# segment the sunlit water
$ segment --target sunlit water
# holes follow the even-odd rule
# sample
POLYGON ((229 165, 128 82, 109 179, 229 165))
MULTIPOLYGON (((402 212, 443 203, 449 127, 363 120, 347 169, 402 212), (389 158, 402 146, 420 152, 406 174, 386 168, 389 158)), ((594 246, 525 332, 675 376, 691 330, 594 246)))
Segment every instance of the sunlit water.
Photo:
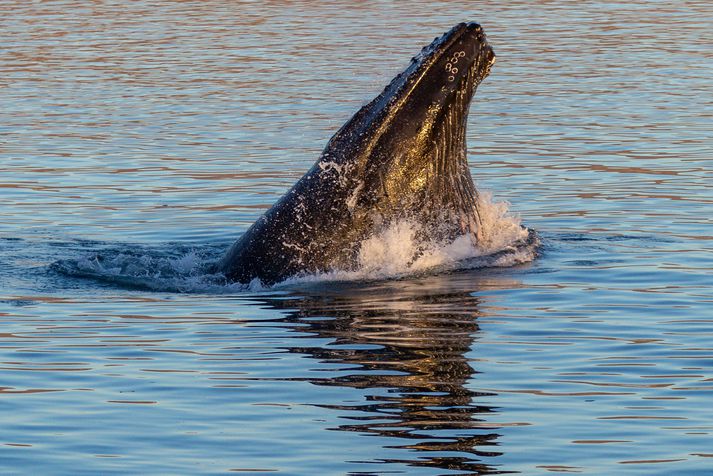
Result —
POLYGON ((231 471, 294 474, 458 474, 579 472, 593 474, 709 474, 713 468, 713 227, 713 138, 713 8, 706 2, 487 2, 330 2, 135 2, 6 2, 0 5, 0 468, 2 474, 213 474, 231 471), (367 281, 303 280, 272 289, 234 289, 206 278, 202 265, 215 258, 309 168, 332 133, 376 93, 431 39, 464 19, 482 22, 499 61, 476 95, 469 124, 470 163, 476 183, 538 231, 543 243, 540 256, 526 265, 367 281), (89 262, 98 255, 122 268, 112 281, 63 275, 56 262, 89 262))

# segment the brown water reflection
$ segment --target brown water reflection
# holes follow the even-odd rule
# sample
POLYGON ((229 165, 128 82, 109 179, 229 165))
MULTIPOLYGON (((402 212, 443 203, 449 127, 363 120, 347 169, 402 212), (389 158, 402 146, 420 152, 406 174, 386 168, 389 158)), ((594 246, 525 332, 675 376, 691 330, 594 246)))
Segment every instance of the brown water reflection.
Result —
POLYGON ((478 401, 497 394, 473 391, 468 384, 478 373, 470 356, 478 337, 479 299, 471 294, 480 285, 473 275, 455 276, 431 276, 416 280, 376 283, 366 286, 354 285, 333 286, 328 289, 303 289, 294 295, 265 301, 277 309, 289 311, 285 321, 298 326, 299 332, 329 340, 329 345, 289 347, 290 352, 308 355, 322 363, 339 364, 340 372, 330 372, 328 377, 306 379, 314 385, 351 387, 364 390, 363 401, 316 405, 337 412, 344 423, 333 429, 378 436, 393 440, 384 447, 405 450, 401 459, 379 459, 380 463, 396 463, 486 474, 499 472, 496 467, 488 464, 486 458, 502 455, 497 449, 498 429, 507 426, 527 425, 519 422, 493 422, 495 409, 478 401))

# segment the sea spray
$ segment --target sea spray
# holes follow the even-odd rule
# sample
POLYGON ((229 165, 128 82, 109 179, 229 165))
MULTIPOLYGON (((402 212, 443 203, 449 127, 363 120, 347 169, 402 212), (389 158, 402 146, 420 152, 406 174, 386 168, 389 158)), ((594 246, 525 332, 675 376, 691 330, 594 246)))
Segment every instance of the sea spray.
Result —
POLYGON ((394 222, 380 232, 369 237, 360 244, 356 267, 350 270, 335 269, 317 274, 305 274, 288 279, 277 286, 309 281, 338 281, 371 280, 401 278, 405 276, 468 269, 511 266, 531 261, 536 257, 539 242, 533 231, 521 226, 519 217, 510 213, 508 202, 494 202, 490 192, 479 193, 478 206, 481 223, 482 240, 475 245, 469 235, 463 235, 448 241, 424 241, 418 238, 425 234, 421 224, 408 218, 394 222))

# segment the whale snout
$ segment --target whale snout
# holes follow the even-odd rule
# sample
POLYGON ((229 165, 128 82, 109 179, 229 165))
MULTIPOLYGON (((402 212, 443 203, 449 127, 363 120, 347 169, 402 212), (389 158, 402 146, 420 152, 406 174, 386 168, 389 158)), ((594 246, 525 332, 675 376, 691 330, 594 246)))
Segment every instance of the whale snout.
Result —
POLYGON ((457 24, 452 30, 457 34, 461 34, 467 33, 471 35, 476 39, 481 41, 485 41, 485 33, 482 27, 479 23, 473 22, 464 23, 457 24))
POLYGON ((481 25, 474 22, 469 23, 465 24, 465 28, 466 34, 472 38, 473 43, 480 47, 481 50, 486 51, 493 57, 495 56, 494 52, 492 48, 488 43, 486 35, 481 25))
POLYGON ((464 22, 458 24, 432 45, 431 63, 429 68, 435 76, 443 68, 447 73, 443 78, 448 91, 462 89, 471 90, 471 86, 479 84, 489 73, 491 67, 495 61, 495 54, 488 42, 484 29, 478 22, 464 22))
POLYGON ((475 22, 470 22, 468 23, 464 23, 464 24, 466 31, 473 33, 480 39, 485 39, 485 34, 483 29, 481 25, 475 22))
POLYGON ((492 48, 488 43, 484 29, 479 23, 473 22, 463 23, 457 25, 446 35, 450 41, 444 41, 442 46, 449 50, 453 45, 468 46, 474 56, 482 56, 489 62, 494 62, 495 54, 492 48))

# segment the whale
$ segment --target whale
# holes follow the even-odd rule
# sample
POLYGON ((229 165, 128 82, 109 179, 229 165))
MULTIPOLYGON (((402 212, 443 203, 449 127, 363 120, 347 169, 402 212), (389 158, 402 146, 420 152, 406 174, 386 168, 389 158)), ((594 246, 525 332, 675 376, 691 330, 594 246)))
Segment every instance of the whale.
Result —
POLYGON ((268 286, 298 275, 353 269, 357 266, 360 247, 364 241, 404 220, 417 225, 416 241, 447 243, 466 235, 476 247, 484 233, 477 192, 467 161, 466 129, 470 104, 477 87, 488 75, 495 60, 495 55, 480 24, 470 22, 458 24, 423 48, 380 94, 356 112, 331 138, 316 162, 288 191, 233 243, 218 262, 215 269, 232 282, 249 283, 256 279, 268 286))

